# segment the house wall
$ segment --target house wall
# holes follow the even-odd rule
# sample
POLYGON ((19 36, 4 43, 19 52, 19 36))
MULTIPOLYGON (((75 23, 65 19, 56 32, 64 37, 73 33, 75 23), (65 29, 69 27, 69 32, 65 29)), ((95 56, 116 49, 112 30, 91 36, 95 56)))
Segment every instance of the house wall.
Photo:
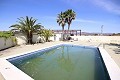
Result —
POLYGON ((62 34, 57 34, 54 36, 50 37, 50 40, 55 41, 59 41, 63 38, 61 38, 62 34))

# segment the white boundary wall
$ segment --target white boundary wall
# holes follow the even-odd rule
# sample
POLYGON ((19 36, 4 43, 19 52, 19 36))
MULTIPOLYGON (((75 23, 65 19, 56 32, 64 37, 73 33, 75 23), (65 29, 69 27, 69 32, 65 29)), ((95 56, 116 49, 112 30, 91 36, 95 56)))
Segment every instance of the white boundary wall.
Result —
POLYGON ((17 43, 18 45, 25 44, 26 44, 26 42, 27 40, 25 35, 21 33, 17 34, 15 34, 16 40, 17 38, 17 43))
MULTIPOLYGON (((15 34, 15 35, 17 39, 17 44, 19 45, 26 44, 27 40, 26 37, 27 36, 21 33, 17 34, 15 34)), ((38 40, 43 41, 45 40, 38 35, 37 34, 33 34, 33 40, 32 38, 34 44, 35 43, 40 41, 38 40)), ((56 36, 54 36, 50 37, 50 40, 55 41, 59 41, 61 38, 61 34, 56 34, 56 36)))
POLYGON ((83 41, 94 42, 107 43, 111 43, 120 44, 120 36, 71 36, 72 38, 77 39, 80 41, 83 41))
MULTIPOLYGON (((17 39, 17 44, 20 45, 28 43, 27 42, 26 35, 25 35, 21 33, 17 34, 15 34, 15 35, 17 39)), ((38 42, 40 40, 40 36, 39 35, 35 35, 34 33, 33 38, 34 39, 32 39, 34 43, 38 42)))
POLYGON ((13 42, 12 38, 8 38, 5 40, 6 39, 1 37, 0 40, 0 50, 8 48, 13 46, 16 45, 15 42, 13 42))
MULTIPOLYGON (((94 42, 107 43, 111 43, 120 44, 120 36, 70 36, 75 39, 73 40, 85 41, 90 42, 94 42)), ((26 41, 26 36, 23 34, 19 34, 15 35, 17 39, 18 43, 18 45, 25 44, 27 40, 26 41)), ((50 40, 55 41, 59 41, 61 38, 61 34, 56 34, 56 36, 52 36, 50 39, 50 40)), ((39 41, 41 37, 39 35, 35 35, 34 33, 33 38, 33 42, 35 43, 39 41)))

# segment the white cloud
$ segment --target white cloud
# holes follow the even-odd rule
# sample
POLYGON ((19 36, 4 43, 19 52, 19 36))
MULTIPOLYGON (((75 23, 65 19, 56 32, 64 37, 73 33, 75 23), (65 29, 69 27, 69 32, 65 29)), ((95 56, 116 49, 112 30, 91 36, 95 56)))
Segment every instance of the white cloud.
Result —
POLYGON ((91 0, 93 3, 101 7, 102 7, 107 10, 114 13, 119 14, 120 14, 120 6, 109 0, 91 0))
POLYGON ((74 6, 79 5, 85 1, 86 0, 60 0, 63 1, 65 3, 70 4, 68 5, 74 6))
MULTIPOLYGON (((88 23, 100 23, 100 22, 92 20, 82 19, 76 19, 72 21, 77 22, 88 23)), ((50 16, 44 16, 41 18, 52 20, 56 20, 57 18, 58 17, 50 16)))
POLYGON ((97 21, 91 20, 80 19, 76 19, 73 21, 77 22, 88 23, 99 23, 97 21))
MULTIPOLYGON (((81 19, 74 19, 76 20, 72 20, 76 22, 89 23, 100 23, 98 22, 93 20, 81 19)), ((53 20, 57 19, 57 17, 51 16, 43 16, 42 18, 46 19, 53 20)))
POLYGON ((64 1, 68 3, 72 3, 82 1, 84 0, 61 0, 64 1))
POLYGON ((69 4, 71 4, 75 5, 79 3, 79 4, 83 3, 86 4, 84 3, 89 2, 101 7, 106 10, 113 13, 118 14, 120 14, 120 5, 117 5, 114 0, 61 0, 69 4))
POLYGON ((40 18, 49 19, 57 19, 57 17, 51 16, 44 16, 40 18))

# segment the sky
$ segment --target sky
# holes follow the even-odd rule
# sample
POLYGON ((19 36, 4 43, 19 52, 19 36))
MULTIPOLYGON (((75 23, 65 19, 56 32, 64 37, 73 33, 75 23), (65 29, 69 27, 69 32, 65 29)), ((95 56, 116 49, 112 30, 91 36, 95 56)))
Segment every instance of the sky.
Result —
MULTIPOLYGON (((6 30, 10 30, 10 26, 17 23, 18 19, 17 18, 28 16, 37 19, 37 23, 41 23, 46 29, 57 30, 61 30, 62 28, 63 27, 59 26, 56 20, 58 15, 61 11, 63 12, 69 9, 71 9, 76 12, 76 17, 74 21, 72 21, 72 23, 70 27, 71 30, 80 30, 83 32, 101 32, 101 27, 103 24, 103 33, 120 33, 120 0, 0 0, 0 31, 6 30)), ((68 25, 66 25, 65 28, 66 30, 68 25)))

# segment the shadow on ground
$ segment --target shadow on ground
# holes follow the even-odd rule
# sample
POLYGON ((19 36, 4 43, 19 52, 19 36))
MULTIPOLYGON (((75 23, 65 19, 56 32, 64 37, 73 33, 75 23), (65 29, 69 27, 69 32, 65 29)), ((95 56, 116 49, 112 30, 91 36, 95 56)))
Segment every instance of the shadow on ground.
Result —
POLYGON ((110 46, 115 46, 117 48, 114 48, 113 52, 114 50, 116 54, 120 54, 120 44, 119 44, 109 43, 111 44, 106 44, 110 46))

